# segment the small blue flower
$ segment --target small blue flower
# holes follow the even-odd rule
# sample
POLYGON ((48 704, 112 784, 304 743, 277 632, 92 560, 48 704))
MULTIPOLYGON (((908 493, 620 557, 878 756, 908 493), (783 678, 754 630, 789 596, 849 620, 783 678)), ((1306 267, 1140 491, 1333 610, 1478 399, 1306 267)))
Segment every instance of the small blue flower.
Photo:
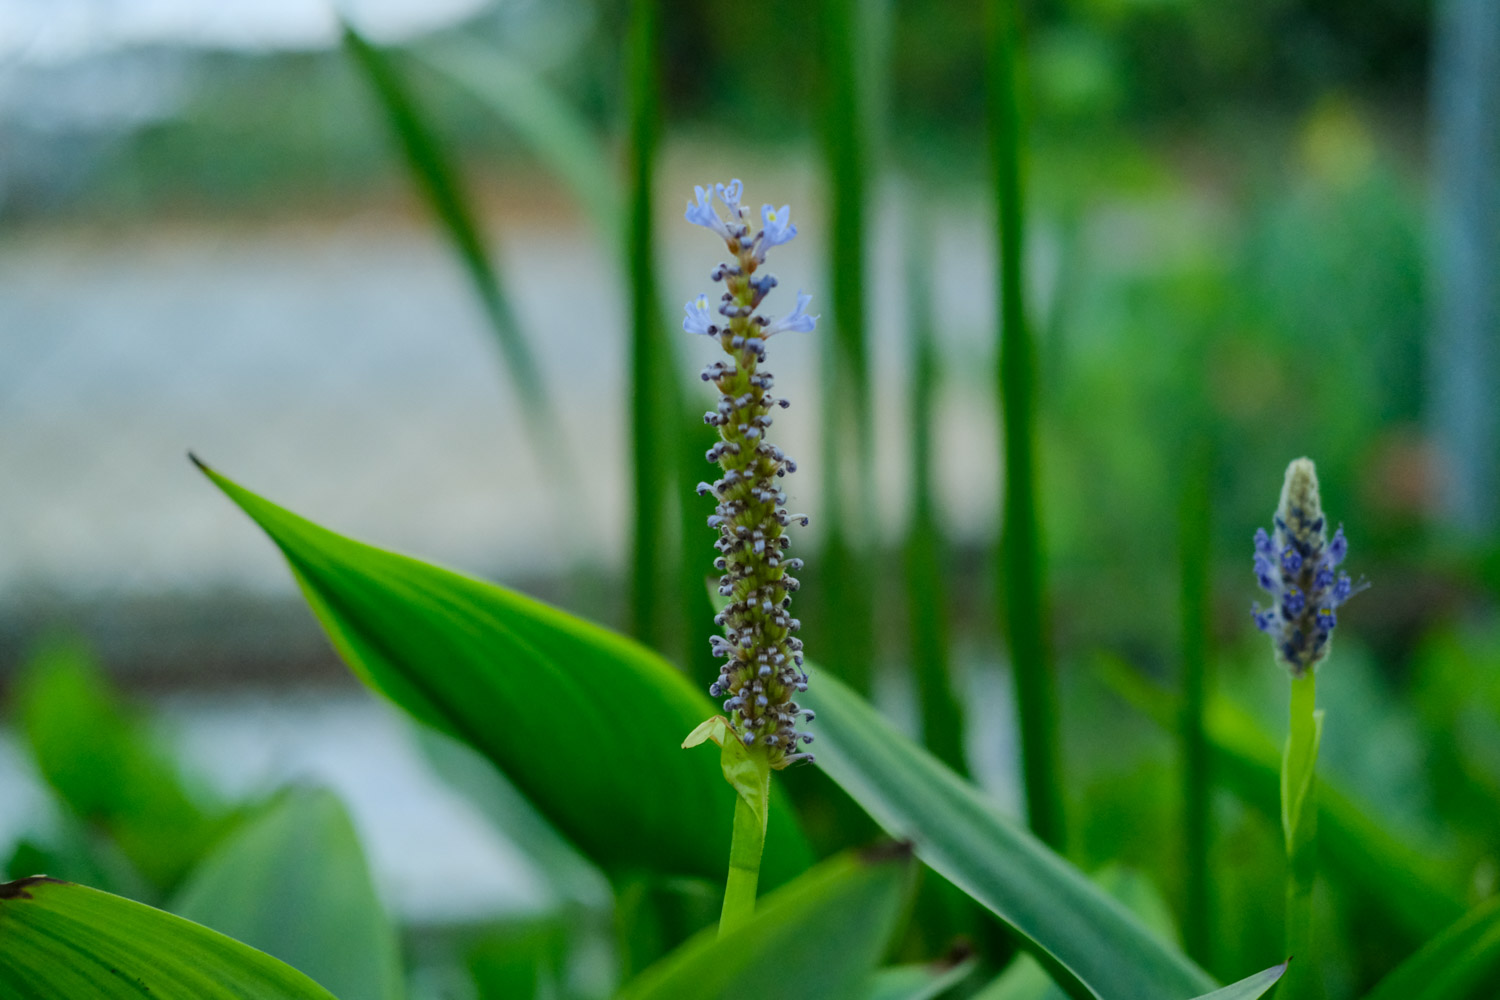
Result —
POLYGON ((689 333, 707 335, 717 332, 717 327, 712 323, 707 296, 700 294, 697 298, 686 303, 685 308, 686 316, 683 321, 683 330, 689 333))
POLYGON ((797 235, 797 227, 790 222, 790 205, 783 205, 779 210, 768 204, 762 207, 762 215, 764 227, 762 239, 758 251, 759 256, 763 259, 766 249, 787 243, 797 235))
POLYGON ((1326 565, 1331 568, 1336 567, 1342 563, 1347 554, 1348 544, 1344 534, 1342 526, 1340 526, 1329 543, 1326 554, 1327 561, 1326 565))
POLYGON ((1283 571, 1288 574, 1295 574, 1300 570, 1302 563, 1302 557, 1292 546, 1288 546, 1283 550, 1281 558, 1283 571))
POLYGON ((690 202, 685 213, 685 220, 712 230, 728 241, 731 237, 729 230, 712 205, 713 190, 695 185, 696 203, 690 202))
POLYGON ((715 188, 719 198, 729 208, 732 216, 739 217, 740 201, 743 189, 743 185, 739 179, 733 179, 728 185, 716 184, 715 188))
POLYGON ((805 310, 813 296, 799 291, 796 308, 786 316, 768 325, 763 332, 763 336, 767 337, 782 332, 811 332, 814 328, 818 316, 805 314, 805 310))

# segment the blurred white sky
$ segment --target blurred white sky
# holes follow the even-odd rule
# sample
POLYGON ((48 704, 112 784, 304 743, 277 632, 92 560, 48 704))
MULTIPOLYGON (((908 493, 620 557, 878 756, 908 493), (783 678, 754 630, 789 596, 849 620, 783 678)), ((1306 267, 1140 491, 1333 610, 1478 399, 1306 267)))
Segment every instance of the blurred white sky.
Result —
POLYGON ((33 64, 54 64, 141 46, 180 46, 247 50, 320 48, 336 42, 339 14, 373 37, 386 41, 413 36, 463 20, 489 4, 484 0, 291 0, 0 0, 0 64, 11 61, 33 64))

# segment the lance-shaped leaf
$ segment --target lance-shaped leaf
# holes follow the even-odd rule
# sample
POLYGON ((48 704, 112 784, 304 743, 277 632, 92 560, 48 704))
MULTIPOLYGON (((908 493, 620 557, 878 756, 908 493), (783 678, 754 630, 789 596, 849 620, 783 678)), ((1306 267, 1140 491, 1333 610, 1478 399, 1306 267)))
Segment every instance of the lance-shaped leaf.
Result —
MULTIPOLYGON (((275 541, 336 648, 360 678, 419 719, 469 744, 490 759, 560 832, 607 872, 640 871, 724 879, 735 803, 713 755, 680 750, 683 737, 716 708, 663 659, 629 639, 493 584, 344 538, 277 506, 204 467, 205 473, 275 541)), ((773 796, 763 876, 773 887, 807 866, 810 852, 787 806, 773 796)))
POLYGON ((202 926, 133 901, 70 883, 33 878, 0 885, 0 993, 8 1000, 138 1000, 144 996, 157 1000, 335 1000, 334 996, 300 972, 259 951, 202 926))
POLYGON ((1058 983, 1081 1000, 1161 1000, 1196 996, 1214 987, 1212 979, 1172 946, 1151 934, 1135 916, 1089 881, 1085 875, 997 811, 983 794, 893 728, 878 712, 825 672, 819 672, 807 693, 798 699, 816 709, 818 721, 817 763, 889 832, 913 843, 918 857, 1009 924, 1058 983))
POLYGON ((1427 944, 1383 979, 1364 1000, 1490 1000, 1495 996, 1500 979, 1500 897, 1493 897, 1474 909, 1427 944))
POLYGON ((758 1000, 773 995, 779 1000, 854 1000, 865 994, 870 976, 895 927, 911 867, 905 850, 888 848, 837 856, 761 900, 754 916, 736 930, 721 937, 710 927, 640 974, 622 992, 618 1000, 758 1000))
POLYGON ((192 872, 169 908, 177 914, 231 936, 293 965, 341 997, 394 1000, 403 994, 397 935, 379 900, 353 824, 338 797, 323 788, 294 788, 285 792, 237 826, 192 872))

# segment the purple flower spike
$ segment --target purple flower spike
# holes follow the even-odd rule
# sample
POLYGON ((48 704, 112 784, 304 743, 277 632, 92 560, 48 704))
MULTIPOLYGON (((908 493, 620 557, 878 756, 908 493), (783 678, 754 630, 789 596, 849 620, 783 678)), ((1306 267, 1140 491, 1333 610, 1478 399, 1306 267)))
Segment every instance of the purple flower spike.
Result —
POLYGON ((1301 677, 1327 656, 1337 619, 1335 609, 1368 584, 1354 585, 1347 574, 1333 572, 1347 554, 1347 541, 1341 527, 1329 541, 1313 462, 1304 458, 1290 463, 1274 520, 1274 537, 1262 529, 1256 531, 1254 568, 1257 583, 1274 598, 1270 609, 1252 608, 1255 627, 1271 636, 1277 657, 1295 676, 1301 677))

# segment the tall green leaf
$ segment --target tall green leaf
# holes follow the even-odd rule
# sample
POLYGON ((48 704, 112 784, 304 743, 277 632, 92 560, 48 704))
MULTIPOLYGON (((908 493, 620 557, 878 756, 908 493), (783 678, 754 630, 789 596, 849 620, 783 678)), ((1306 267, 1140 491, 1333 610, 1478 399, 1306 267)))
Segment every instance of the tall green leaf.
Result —
POLYGON ((169 889, 196 860, 217 834, 220 821, 191 796, 174 765, 151 741, 85 649, 78 643, 59 643, 45 647, 29 661, 18 680, 14 701, 18 720, 40 773, 69 809, 89 828, 107 835, 136 870, 157 890, 169 889))
POLYGON ((478 298, 505 363, 506 373, 522 404, 522 415, 542 465, 566 477, 559 431, 561 425, 538 366, 485 245, 477 215, 459 183, 458 174, 441 143, 408 90, 407 85, 388 54, 345 25, 342 39, 355 64, 368 80, 401 147, 413 177, 426 198, 453 247, 478 298))
POLYGON ((773 995, 779 1000, 855 1000, 860 997, 894 929, 910 872, 909 858, 904 852, 887 849, 839 856, 824 863, 762 900, 753 918, 722 938, 712 929, 705 930, 630 982, 620 995, 620 1000, 756 1000, 773 995))
POLYGON ((989 909, 1019 934, 1023 944, 1073 996, 1086 1000, 1167 1000, 1194 996, 1214 986, 1210 977, 1174 948, 1155 937, 1119 903, 1110 898, 1068 862, 1002 816, 982 794, 904 736, 858 696, 825 673, 817 675, 808 692, 798 698, 818 711, 817 763, 891 834, 912 841, 919 858, 989 909))
POLYGON ((70 883, 46 879, 27 879, 0 886, 0 994, 8 1000, 189 1000, 335 1000, 333 995, 298 971, 246 945, 194 923, 135 902, 70 883))
POLYGON ((196 867, 168 908, 177 914, 249 944, 299 969, 345 1000, 396 1000, 403 995, 402 973, 395 929, 380 902, 353 825, 338 797, 325 789, 294 788, 283 793, 261 810, 250 815, 196 867))
POLYGON ((1036 353, 1024 299, 1024 208, 1022 178, 1022 111, 1019 93, 1020 5, 1014 0, 988 0, 987 104, 994 186, 998 276, 998 361, 996 386, 1003 455, 1001 548, 1006 636, 1015 691, 1025 797, 1029 826, 1043 842, 1060 848, 1066 835, 1062 800, 1056 683, 1048 644, 1041 543, 1036 494, 1036 353))
POLYGON ((1500 986, 1500 897, 1491 897, 1437 936, 1383 979, 1364 1000, 1492 1000, 1500 986))
MULTIPOLYGON (((597 864, 615 874, 633 870, 723 880, 735 802, 712 755, 682 751, 681 740, 716 707, 662 658, 626 638, 498 586, 353 541, 298 517, 204 467, 205 473, 275 541, 336 648, 361 679, 424 722, 468 743, 493 761, 554 826, 597 864)), ((784 801, 773 803, 763 878, 775 886, 806 866, 809 851, 784 801)))
MULTIPOLYGON (((1400 840, 1372 819, 1366 809, 1325 779, 1320 781, 1318 795, 1319 863, 1324 873, 1361 892, 1402 929, 1421 940, 1437 933, 1464 913, 1463 897, 1432 856, 1400 840)), ((1246 713, 1221 697, 1209 700, 1205 722, 1212 769, 1217 779, 1272 823, 1281 823, 1281 752, 1269 735, 1246 713)), ((1163 727, 1172 728, 1180 710, 1176 698, 1115 659, 1101 661, 1102 678, 1116 692, 1163 727)))

